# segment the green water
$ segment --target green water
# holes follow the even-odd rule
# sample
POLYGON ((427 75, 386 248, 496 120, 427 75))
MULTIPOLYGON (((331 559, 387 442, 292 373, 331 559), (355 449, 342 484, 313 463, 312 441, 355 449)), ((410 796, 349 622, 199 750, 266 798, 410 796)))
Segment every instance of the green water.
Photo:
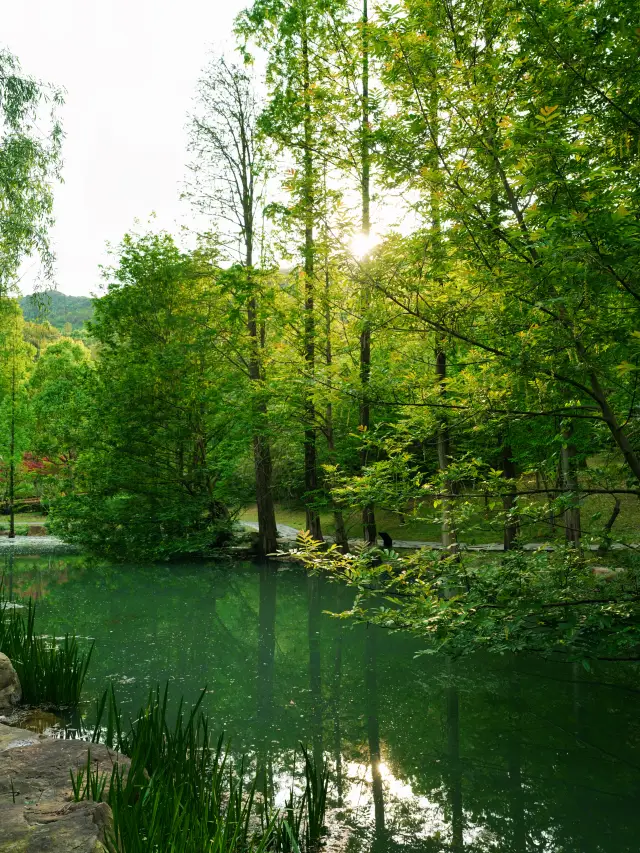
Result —
MULTIPOLYGON (((414 656, 424 647, 418 640, 331 618, 322 612, 341 610, 350 604, 350 591, 292 570, 271 571, 247 565, 192 565, 147 568, 87 567, 79 559, 57 558, 49 563, 15 559, 13 595, 36 595, 41 626, 50 632, 71 630, 97 641, 86 692, 88 698, 97 696, 111 679, 124 706, 134 711, 152 685, 170 680, 173 693, 193 700, 206 684, 205 705, 216 728, 225 730, 235 754, 244 753, 266 773, 275 801, 282 801, 300 740, 327 758, 331 769, 330 833, 325 850, 351 853, 405 851, 553 851, 559 853, 620 853, 640 850, 640 692, 636 667, 620 664, 588 673, 582 667, 531 660, 476 657, 455 663, 430 655, 414 656)), ((82 710, 85 725, 91 725, 91 705, 82 710)))

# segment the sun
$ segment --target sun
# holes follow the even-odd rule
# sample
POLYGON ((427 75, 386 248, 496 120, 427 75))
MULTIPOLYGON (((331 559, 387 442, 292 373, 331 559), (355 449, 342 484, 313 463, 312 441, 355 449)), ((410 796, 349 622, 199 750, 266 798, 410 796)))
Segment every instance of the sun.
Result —
POLYGON ((373 233, 366 234, 362 232, 354 234, 349 244, 351 253, 356 260, 363 260, 368 256, 374 247, 378 244, 380 240, 379 236, 373 233))

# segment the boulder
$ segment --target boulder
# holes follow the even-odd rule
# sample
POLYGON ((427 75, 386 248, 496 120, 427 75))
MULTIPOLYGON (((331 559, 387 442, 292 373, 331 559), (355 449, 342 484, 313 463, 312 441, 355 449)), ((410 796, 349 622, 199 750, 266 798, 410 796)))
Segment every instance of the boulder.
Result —
POLYGON ((78 803, 49 803, 27 806, 8 804, 0 805, 0 853, 71 853, 105 853, 112 823, 112 815, 108 804, 83 801, 78 803))
POLYGON ((0 713, 4 713, 11 712, 20 701, 22 697, 21 686, 17 674, 6 654, 0 653, 0 713))
POLYGON ((74 802, 70 774, 86 766, 89 751, 92 769, 110 778, 112 769, 116 763, 126 771, 129 764, 128 759, 102 745, 79 740, 63 740, 44 737, 33 732, 0 724, 0 853, 38 853, 43 850, 52 853, 105 853, 112 819, 107 803, 74 802))
POLYGON ((110 777, 114 763, 125 769, 130 765, 128 759, 103 745, 74 739, 57 739, 38 735, 33 732, 0 724, 0 804, 19 802, 26 804, 72 800, 72 791, 70 773, 86 767, 88 753, 90 752, 92 770, 110 777))

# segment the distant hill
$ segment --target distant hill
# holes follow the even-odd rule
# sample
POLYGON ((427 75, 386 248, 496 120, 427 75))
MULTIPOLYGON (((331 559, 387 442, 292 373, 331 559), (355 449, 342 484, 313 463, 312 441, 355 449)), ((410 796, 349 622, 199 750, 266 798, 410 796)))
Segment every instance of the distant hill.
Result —
POLYGON ((93 316, 93 300, 87 297, 67 295, 58 291, 51 290, 38 294, 37 300, 32 296, 23 297, 20 301, 25 320, 32 322, 42 322, 47 319, 51 325, 63 332, 67 322, 71 325, 72 330, 80 330, 86 321, 91 320, 93 316))

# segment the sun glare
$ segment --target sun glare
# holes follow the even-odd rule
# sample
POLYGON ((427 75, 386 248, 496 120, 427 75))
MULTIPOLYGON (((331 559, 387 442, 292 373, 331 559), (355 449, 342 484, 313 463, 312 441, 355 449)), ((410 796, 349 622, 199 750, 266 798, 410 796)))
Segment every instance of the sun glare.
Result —
POLYGON ((373 233, 366 234, 362 232, 357 232, 352 238, 350 244, 350 250, 353 256, 359 260, 363 260, 379 242, 379 236, 373 233))

